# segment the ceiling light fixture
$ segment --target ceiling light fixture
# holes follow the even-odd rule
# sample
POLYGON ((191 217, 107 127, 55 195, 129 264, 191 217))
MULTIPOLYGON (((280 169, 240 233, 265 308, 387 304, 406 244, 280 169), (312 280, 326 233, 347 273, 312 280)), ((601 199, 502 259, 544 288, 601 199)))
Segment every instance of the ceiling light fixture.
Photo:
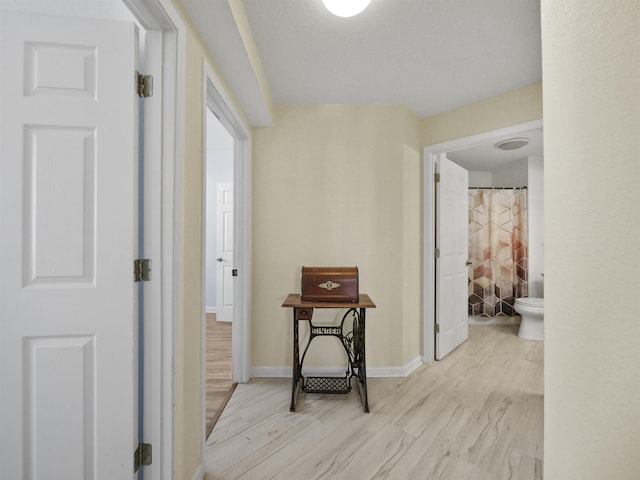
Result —
POLYGON ((504 140, 495 144, 495 147, 499 149, 508 151, 511 150, 515 150, 523 147, 529 143, 529 139, 525 138, 514 138, 510 139, 504 140))
POLYGON ((362 12, 369 4, 371 0, 323 0, 324 5, 328 11, 337 16, 344 17, 352 17, 362 12))

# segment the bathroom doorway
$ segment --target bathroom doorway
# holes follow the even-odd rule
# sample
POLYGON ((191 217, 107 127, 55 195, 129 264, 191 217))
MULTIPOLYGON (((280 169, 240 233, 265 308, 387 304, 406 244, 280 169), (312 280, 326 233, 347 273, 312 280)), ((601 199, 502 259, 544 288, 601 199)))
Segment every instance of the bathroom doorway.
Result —
MULTIPOLYGON (((425 148, 424 155, 424 260, 423 270, 425 279, 434 279, 434 281, 425 280, 423 323, 423 362, 428 363, 435 361, 438 349, 439 335, 436 319, 436 304, 438 287, 436 277, 436 238, 438 234, 436 219, 436 189, 435 176, 438 157, 444 155, 458 165, 469 171, 469 186, 502 186, 506 183, 523 182, 528 191, 529 231, 529 276, 532 280, 529 295, 542 295, 543 237, 543 180, 542 121, 535 121, 464 138, 425 148), (529 143, 517 151, 501 151, 495 146, 504 139, 526 138, 529 143), (520 180, 513 180, 519 174, 520 180)), ((464 309, 468 311, 468 301, 464 309)))

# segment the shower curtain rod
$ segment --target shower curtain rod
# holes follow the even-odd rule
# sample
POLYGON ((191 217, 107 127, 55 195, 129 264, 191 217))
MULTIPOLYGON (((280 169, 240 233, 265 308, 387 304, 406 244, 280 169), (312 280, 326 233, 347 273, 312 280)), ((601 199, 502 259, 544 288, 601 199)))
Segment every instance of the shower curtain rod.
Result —
POLYGON ((499 187, 501 186, 495 187, 474 187, 470 186, 469 189, 484 189, 493 190, 497 189, 500 190, 519 189, 527 189, 527 186, 515 187, 499 187))

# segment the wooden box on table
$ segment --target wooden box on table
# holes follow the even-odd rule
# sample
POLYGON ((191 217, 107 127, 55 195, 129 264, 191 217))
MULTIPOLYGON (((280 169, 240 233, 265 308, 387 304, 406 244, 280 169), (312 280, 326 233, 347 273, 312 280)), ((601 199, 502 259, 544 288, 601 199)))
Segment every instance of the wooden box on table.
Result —
POLYGON ((358 271, 357 267, 306 267, 302 266, 301 291, 301 300, 305 302, 359 302, 359 297, 358 271))

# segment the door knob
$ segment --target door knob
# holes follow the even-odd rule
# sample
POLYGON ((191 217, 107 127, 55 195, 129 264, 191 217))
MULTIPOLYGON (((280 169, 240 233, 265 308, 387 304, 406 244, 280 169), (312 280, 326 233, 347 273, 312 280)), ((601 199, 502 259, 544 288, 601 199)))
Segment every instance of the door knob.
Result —
POLYGON ((216 258, 217 263, 218 262, 222 262, 223 261, 223 257, 220 257, 216 258))

